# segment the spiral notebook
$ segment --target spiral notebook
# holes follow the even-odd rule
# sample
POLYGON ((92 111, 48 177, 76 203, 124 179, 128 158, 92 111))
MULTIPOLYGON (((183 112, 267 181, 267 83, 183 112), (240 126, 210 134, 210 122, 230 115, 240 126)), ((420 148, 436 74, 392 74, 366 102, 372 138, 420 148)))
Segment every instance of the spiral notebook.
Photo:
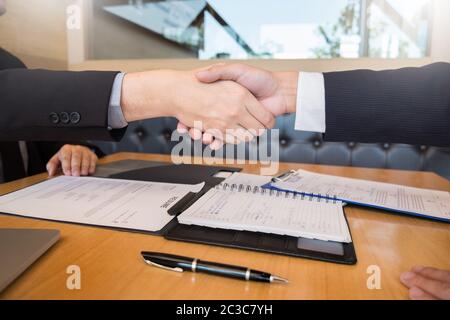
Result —
POLYGON ((190 207, 177 217, 180 224, 193 225, 231 230, 258 232, 304 238, 347 243, 351 243, 351 237, 343 209, 343 204, 339 201, 309 197, 289 192, 267 190, 256 185, 229 183, 224 182, 212 188, 190 207))

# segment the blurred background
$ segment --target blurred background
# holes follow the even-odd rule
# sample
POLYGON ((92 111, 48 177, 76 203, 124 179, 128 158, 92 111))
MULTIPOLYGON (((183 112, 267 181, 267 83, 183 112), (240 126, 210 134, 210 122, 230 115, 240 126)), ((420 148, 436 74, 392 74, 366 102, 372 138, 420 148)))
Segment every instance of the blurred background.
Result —
MULTIPOLYGON (((379 69, 419 66, 438 61, 450 61, 450 1, 446 0, 191 0, 180 1, 126 0, 6 0, 8 11, 0 20, 0 46, 18 56, 31 68, 82 70, 90 69, 132 71, 160 68, 190 69, 221 61, 243 60, 247 63, 275 71, 288 70, 321 71, 344 70, 360 68, 379 69)), ((280 130, 280 155, 282 161, 392 168, 411 170, 430 170, 450 179, 450 150, 423 146, 392 145, 382 142, 373 146, 352 141, 339 143, 323 142, 320 135, 293 131, 293 117, 278 118, 277 126, 280 130)), ((168 118, 135 123, 130 127, 125 138, 119 143, 98 143, 105 152, 132 151, 169 153, 175 142, 170 141, 170 135, 176 124, 175 119, 168 118)))
POLYGON ((0 40, 3 47, 29 58, 36 57, 59 60, 74 63, 87 60, 124 59, 178 59, 182 58, 206 60, 215 59, 318 59, 341 58, 382 58, 387 59, 436 57, 441 60, 450 53, 441 48, 450 28, 447 17, 450 12, 450 7, 447 0, 226 0, 145 1, 140 0, 7 0, 8 14, 0 19, 0 40), (70 18, 74 21, 68 36, 66 28, 70 18), (67 52, 67 40, 73 45, 71 52, 67 52))
MULTIPOLYGON (((108 32, 105 28, 108 22, 115 21, 113 16, 124 22, 121 29, 127 30, 125 26, 133 25, 152 32, 157 37, 169 40, 172 44, 170 51, 173 57, 192 57, 202 59, 294 59, 343 57, 348 58, 368 57, 385 58, 418 58, 426 56, 429 52, 429 39, 431 24, 431 2, 427 0, 379 0, 375 1, 361 0, 282 0, 205 0, 153 2, 145 2, 141 0, 123 1, 100 0, 95 2, 93 30, 93 44, 92 57, 97 59, 114 58, 167 58, 167 51, 138 50, 126 46, 112 52, 107 48, 108 32)), ((150 46, 152 41, 148 41, 146 45, 150 46)))

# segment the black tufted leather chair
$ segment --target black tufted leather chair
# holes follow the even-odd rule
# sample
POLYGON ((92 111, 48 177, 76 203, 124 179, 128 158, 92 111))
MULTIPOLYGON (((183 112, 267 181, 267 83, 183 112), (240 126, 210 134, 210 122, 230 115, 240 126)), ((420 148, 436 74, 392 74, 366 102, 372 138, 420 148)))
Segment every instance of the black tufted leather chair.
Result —
MULTIPOLYGON (((397 169, 424 171, 432 171, 450 179, 450 149, 437 148, 433 147, 383 143, 377 144, 368 144, 353 142, 336 143, 323 141, 320 134, 298 131, 294 130, 294 122, 295 114, 277 118, 276 128, 280 129, 280 161, 304 163, 314 163, 331 165, 397 169)), ((171 135, 177 124, 176 118, 163 118, 137 122, 130 125, 124 138, 119 143, 109 142, 94 142, 107 154, 125 151, 134 152, 156 153, 169 154, 178 141, 171 141, 171 135)))

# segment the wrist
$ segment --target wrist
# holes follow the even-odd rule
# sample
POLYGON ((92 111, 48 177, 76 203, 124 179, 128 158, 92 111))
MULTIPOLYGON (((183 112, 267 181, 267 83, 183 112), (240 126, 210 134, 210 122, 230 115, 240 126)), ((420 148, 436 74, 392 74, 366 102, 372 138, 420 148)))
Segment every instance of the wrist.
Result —
POLYGON ((170 75, 171 71, 161 70, 151 71, 131 73, 126 74, 123 79, 121 97, 121 105, 123 114, 127 122, 166 116, 173 116, 172 106, 169 100, 171 96, 170 92, 174 86, 170 81, 174 79, 170 75))
POLYGON ((285 102, 285 108, 284 113, 295 113, 296 111, 297 96, 298 82, 299 72, 276 72, 274 74, 277 79, 279 83, 281 93, 284 98, 285 102))

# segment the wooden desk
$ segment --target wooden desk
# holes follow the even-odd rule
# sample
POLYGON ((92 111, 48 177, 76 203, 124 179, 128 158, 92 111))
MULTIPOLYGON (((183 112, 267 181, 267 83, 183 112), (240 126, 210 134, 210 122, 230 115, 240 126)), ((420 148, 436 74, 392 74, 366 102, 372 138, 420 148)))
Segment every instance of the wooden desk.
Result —
MULTIPOLYGON (((12 228, 53 228, 61 230, 61 240, 0 295, 1 299, 403 299, 407 298, 407 291, 399 281, 399 274, 414 265, 419 264, 450 269, 450 224, 440 223, 403 216, 388 214, 382 211, 349 206, 346 210, 359 262, 353 266, 349 266, 227 248, 169 241, 157 236, 92 227, 0 215, 0 226, 12 228), (184 273, 180 274, 150 267, 143 262, 139 254, 141 250, 162 251, 246 266, 270 272, 288 278, 291 282, 287 285, 252 283, 201 274, 184 273), (66 285, 67 275, 66 270, 69 265, 78 265, 81 269, 81 290, 67 290, 66 285), (369 265, 378 265, 381 271, 381 290, 369 290, 366 284, 368 276, 367 269, 369 265)), ((412 186, 450 191, 450 182, 432 173, 282 163, 279 171, 297 168, 338 175, 404 184, 412 186)), ((127 159, 159 161, 170 161, 169 156, 127 153, 121 153, 104 158, 101 163, 127 159)), ((6 193, 45 179, 46 175, 42 174, 0 186, 0 193, 6 193)), ((243 165, 244 172, 259 173, 258 165, 243 165)))

